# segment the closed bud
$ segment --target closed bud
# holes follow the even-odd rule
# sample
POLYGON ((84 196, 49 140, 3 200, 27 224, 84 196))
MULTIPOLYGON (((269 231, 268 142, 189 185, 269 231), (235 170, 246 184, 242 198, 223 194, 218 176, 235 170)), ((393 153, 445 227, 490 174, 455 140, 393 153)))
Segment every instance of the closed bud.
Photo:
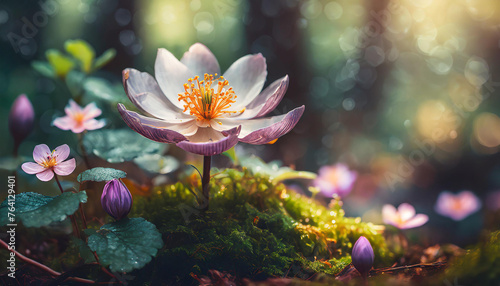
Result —
POLYGON ((17 97, 12 106, 10 112, 8 122, 9 129, 12 136, 14 138, 16 149, 19 145, 31 132, 33 128, 34 122, 34 110, 32 105, 26 95, 22 94, 17 97))
POLYGON ((360 273, 365 279, 373 265, 374 259, 374 252, 372 247, 369 241, 362 235, 356 242, 352 250, 352 254, 351 255, 352 259, 352 263, 354 266, 360 273))
POLYGON ((117 179, 113 179, 106 184, 103 190, 101 198, 101 203, 104 210, 111 216, 117 220, 121 220, 123 218, 127 216, 131 209, 132 203, 132 197, 130 192, 127 188, 121 181, 117 179))

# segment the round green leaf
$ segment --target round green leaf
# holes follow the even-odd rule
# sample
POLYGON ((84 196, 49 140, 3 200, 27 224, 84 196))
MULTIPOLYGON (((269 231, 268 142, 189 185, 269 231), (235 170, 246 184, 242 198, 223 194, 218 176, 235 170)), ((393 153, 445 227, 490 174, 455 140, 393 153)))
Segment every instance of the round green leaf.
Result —
POLYGON ((160 154, 164 152, 168 145, 159 143, 145 138, 130 129, 121 129, 119 130, 97 130, 87 133, 84 139, 84 145, 87 151, 92 153, 101 158, 106 160, 111 163, 130 161, 137 157, 147 154, 160 154))
POLYGON ((175 158, 171 156, 163 156, 159 154, 146 154, 141 156, 134 159, 134 163, 138 165, 141 168, 149 172, 153 173, 162 174, 166 174, 176 170, 179 166, 179 162, 175 158))
POLYGON ((21 193, 15 196, 14 204, 9 203, 8 197, 0 206, 0 225, 4 225, 21 221, 27 227, 39 227, 48 225, 53 222, 63 221, 67 216, 72 214, 78 210, 80 203, 86 203, 87 197, 85 190, 77 193, 67 192, 55 197, 45 196, 41 194, 31 192, 21 193), (10 221, 8 213, 13 213, 15 216, 15 221, 10 221), (9 208, 13 206, 16 209, 12 212, 9 208))
POLYGON ((74 65, 74 62, 68 57, 59 52, 58 50, 51 49, 46 51, 46 56, 50 64, 55 72, 56 76, 63 77, 63 78, 67 75, 69 71, 73 69, 74 65))
POLYGON ((113 103, 117 103, 124 100, 126 98, 124 90, 122 84, 114 85, 106 80, 100 78, 92 77, 87 78, 83 84, 83 87, 85 91, 85 95, 88 96, 107 101, 113 103))
POLYGON ((127 174, 123 171, 111 168, 95 167, 97 168, 90 169, 85 171, 78 175, 77 179, 79 183, 86 181, 91 181, 98 182, 109 181, 115 179, 125 178, 127 174))
POLYGON ((96 234, 91 235, 88 239, 88 244, 91 250, 96 252, 102 264, 106 265, 110 265, 110 269, 114 272, 128 272, 134 269, 139 269, 149 263, 163 245, 162 237, 155 225, 142 218, 126 218, 119 221, 107 224, 101 227, 96 234))

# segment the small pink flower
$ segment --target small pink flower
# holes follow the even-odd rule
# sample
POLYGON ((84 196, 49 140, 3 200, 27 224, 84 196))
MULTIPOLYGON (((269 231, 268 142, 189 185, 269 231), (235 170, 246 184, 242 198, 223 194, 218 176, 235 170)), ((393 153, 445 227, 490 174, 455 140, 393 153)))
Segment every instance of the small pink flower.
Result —
POLYGON ((64 162, 68 157, 70 153, 70 149, 68 145, 64 144, 51 151, 48 146, 44 144, 39 145, 35 146, 33 153, 33 157, 36 163, 28 162, 21 165, 23 171, 29 174, 35 174, 42 181, 48 181, 52 179, 54 175, 54 171, 58 175, 65 176, 69 175, 76 169, 76 162, 74 158, 64 162))
POLYGON ((415 209, 411 204, 404 203, 399 206, 397 210, 393 205, 387 204, 383 206, 382 212, 383 220, 385 224, 392 225, 400 229, 406 229, 415 228, 424 225, 428 220, 428 216, 424 214, 416 214, 415 209))
POLYGON ((340 163, 332 166, 324 166, 320 168, 318 176, 313 182, 313 185, 318 188, 325 195, 329 197, 333 196, 335 194, 339 195, 340 197, 344 197, 350 193, 355 182, 358 174, 354 171, 350 171, 346 165, 340 163))
POLYGON ((57 118, 53 121, 53 125, 63 130, 70 130, 74 133, 80 133, 86 130, 93 130, 102 128, 106 124, 104 119, 98 120, 94 119, 100 115, 101 115, 102 111, 93 103, 88 104, 85 108, 80 107, 74 100, 70 100, 68 105, 65 109, 66 116, 57 118))
POLYGON ((436 203, 435 208, 436 212, 442 215, 450 218, 456 221, 462 220, 473 213, 478 211, 481 207, 481 203, 478 197, 469 191, 463 191, 457 194, 449 193, 451 192, 443 191, 439 196, 436 203))

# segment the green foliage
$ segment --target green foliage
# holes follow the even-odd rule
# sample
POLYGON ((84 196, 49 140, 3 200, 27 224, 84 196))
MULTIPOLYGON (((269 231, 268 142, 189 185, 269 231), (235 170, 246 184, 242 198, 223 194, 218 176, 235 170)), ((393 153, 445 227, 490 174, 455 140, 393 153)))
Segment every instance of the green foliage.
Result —
POLYGON ((161 235, 153 224, 141 218, 126 218, 119 221, 107 224, 101 227, 96 233, 88 237, 88 244, 91 250, 96 252, 102 265, 110 265, 111 271, 124 272, 128 272, 134 269, 139 269, 151 261, 152 257, 156 255, 158 250, 163 246, 161 235))
MULTIPOLYGON (((283 184, 273 184, 268 175, 254 174, 246 170, 227 169, 212 176, 210 208, 203 214, 197 207, 196 200, 191 193, 193 187, 190 183, 170 185, 164 189, 157 189, 150 198, 136 197, 132 214, 144 217, 157 225, 165 240, 165 246, 157 255, 157 263, 146 272, 138 273, 147 282, 150 276, 175 284, 185 284, 194 283, 191 274, 202 275, 211 269, 232 272, 235 276, 256 279, 286 275, 291 267, 302 272, 321 272, 334 275, 350 263, 350 252, 355 241, 362 235, 368 238, 373 245, 378 264, 389 265, 393 258, 376 226, 362 222, 358 219, 345 217, 339 202, 331 210, 315 201, 286 189, 283 184)), ((195 187, 199 187, 199 180, 192 176, 195 187)))
POLYGON ((163 156, 159 154, 145 154, 139 157, 138 157, 133 160, 135 164, 136 164, 141 168, 151 173, 166 174, 176 170, 179 166, 179 162, 175 158, 171 156, 163 156))
POLYGON ((112 48, 107 50, 104 53, 94 61, 94 70, 96 70, 100 69, 105 65, 111 61, 116 55, 116 50, 112 48))
POLYGON ((289 167, 281 167, 282 163, 279 161, 274 161, 266 163, 258 157, 251 155, 253 156, 247 157, 243 157, 238 160, 241 166, 249 169, 252 173, 257 174, 264 174, 268 176, 276 184, 282 181, 292 179, 315 179, 317 174, 313 173, 304 171, 296 171, 289 167))
POLYGON ((85 91, 85 95, 91 97, 102 100, 107 101, 111 103, 117 103, 126 99, 125 93, 122 84, 113 84, 106 80, 96 77, 88 77, 83 84, 83 88, 85 91))
POLYGON ((500 231, 497 231, 490 234, 485 241, 479 243, 475 246, 467 250, 466 254, 449 262, 450 267, 446 271, 444 280, 453 281, 457 281, 461 285, 495 286, 499 285, 500 279, 500 231))
POLYGON ((22 221, 26 227, 39 227, 48 225, 53 222, 63 221, 67 216, 73 214, 78 208, 80 203, 86 203, 87 197, 85 191, 75 193, 67 192, 55 197, 46 196, 36 193, 28 192, 19 194, 15 196, 15 203, 13 204, 9 202, 8 197, 0 206, 0 225, 5 225, 12 222, 9 221, 8 213, 15 213, 15 222, 22 221))
POLYGON ((85 171, 78 175, 77 180, 79 182, 89 181, 100 182, 109 181, 115 179, 125 178, 127 174, 123 171, 111 168, 95 167, 97 168, 90 169, 85 171))
POLYGON ((166 149, 168 145, 148 140, 137 133, 129 129, 121 129, 117 130, 96 130, 87 134, 84 139, 84 145, 86 150, 111 163, 115 163, 133 160, 135 158, 147 154, 156 154, 163 153, 166 149))
POLYGON ((77 39, 78 40, 67 40, 65 43, 65 50, 75 58, 79 61, 82 70, 86 73, 90 73, 92 69, 93 61, 95 56, 95 52, 92 46, 85 41, 77 39))
POLYGON ((64 78, 73 68, 74 67, 74 63, 72 59, 66 56, 57 50, 53 49, 50 49, 46 51, 46 56, 49 63, 54 71, 54 73, 56 76, 64 78))
POLYGON ((71 238, 71 242, 72 242, 74 247, 78 250, 79 256, 83 259, 85 263, 91 263, 96 262, 94 255, 92 251, 88 245, 82 240, 72 236, 71 238))

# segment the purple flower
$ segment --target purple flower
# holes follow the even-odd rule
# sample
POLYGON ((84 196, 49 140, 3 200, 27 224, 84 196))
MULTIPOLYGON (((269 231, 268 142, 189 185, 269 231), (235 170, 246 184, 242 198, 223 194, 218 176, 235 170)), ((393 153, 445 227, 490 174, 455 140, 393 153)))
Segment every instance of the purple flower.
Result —
POLYGON ((244 56, 232 64, 223 76, 219 77, 220 69, 218 61, 209 49, 200 43, 191 46, 180 61, 166 49, 159 49, 155 65, 156 80, 150 74, 127 68, 123 72, 123 83, 128 97, 146 116, 127 110, 122 104, 118 104, 118 110, 129 127, 143 136, 155 141, 175 144, 188 152, 208 156, 219 154, 231 148, 239 141, 251 144, 266 144, 288 133, 297 123, 304 111, 304 106, 299 107, 283 115, 266 118, 261 118, 275 109, 281 100, 288 86, 288 76, 279 79, 262 91, 267 75, 265 58, 260 54, 244 56))
POLYGON ((121 181, 117 179, 113 179, 107 183, 104 187, 103 192, 101 198, 101 203, 104 210, 111 216, 117 220, 120 220, 126 216, 130 212, 133 200, 130 192, 127 188, 121 181))
POLYGON ((444 190, 439 196, 436 203, 435 208, 436 212, 444 216, 446 216, 456 221, 462 220, 473 213, 478 211, 481 207, 481 203, 478 197, 469 191, 463 191, 457 194, 453 194, 444 190))
POLYGON ((70 153, 70 149, 68 145, 65 144, 57 147, 55 150, 51 151, 48 146, 44 144, 36 145, 33 152, 33 157, 36 163, 30 162, 23 163, 21 167, 23 171, 29 174, 36 174, 37 178, 42 181, 48 181, 52 179, 54 175, 54 171, 58 175, 65 176, 69 175, 76 169, 76 160, 73 158, 67 161, 65 161, 68 157, 70 153))
POLYGON ((354 266, 360 273, 365 279, 373 265, 374 259, 374 252, 372 247, 369 241, 362 235, 356 242, 352 250, 351 259, 352 257, 352 263, 354 266))
POLYGON ((340 197, 344 197, 350 193, 355 182, 357 178, 357 173, 354 171, 350 171, 346 165, 340 163, 332 166, 324 166, 319 169, 318 176, 313 182, 313 185, 319 189, 325 196, 331 197, 335 194, 339 195, 340 197))
POLYGON ((9 129, 14 139, 16 147, 29 135, 33 128, 34 122, 34 110, 32 105, 27 96, 22 94, 17 97, 12 106, 10 112, 8 122, 9 129))
POLYGON ((411 205, 406 203, 402 203, 397 209, 393 206, 389 204, 384 205, 382 212, 383 219, 385 224, 392 225, 400 229, 406 229, 415 228, 424 225, 429 219, 427 215, 423 214, 416 214, 415 208, 411 205))

